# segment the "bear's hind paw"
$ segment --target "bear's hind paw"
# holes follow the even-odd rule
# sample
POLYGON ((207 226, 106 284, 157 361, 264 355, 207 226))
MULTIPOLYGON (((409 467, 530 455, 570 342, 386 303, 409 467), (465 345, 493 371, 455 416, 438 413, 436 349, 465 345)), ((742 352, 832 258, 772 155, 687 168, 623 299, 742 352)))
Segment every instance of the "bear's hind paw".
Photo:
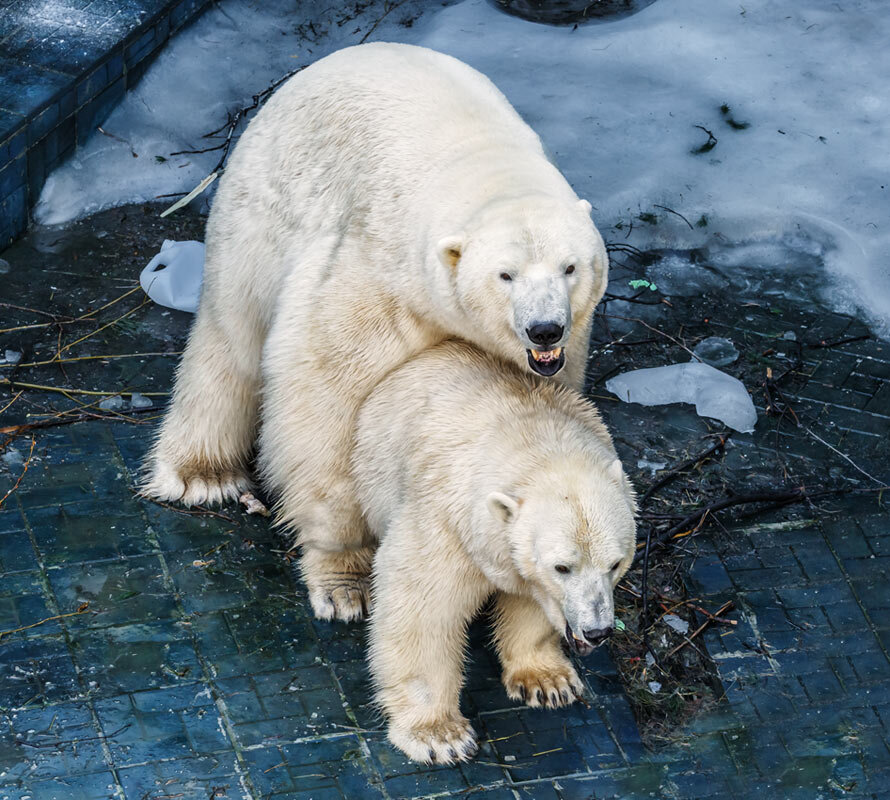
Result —
POLYGON ((348 584, 344 584, 331 589, 325 587, 310 591, 310 602, 314 613, 317 619, 328 621, 339 620, 347 622, 361 621, 368 613, 370 606, 369 582, 365 580, 351 580, 348 584))
POLYGON ((388 734, 391 743, 413 760, 425 764, 435 763, 448 765, 469 760, 478 753, 478 746, 474 730, 465 718, 449 718, 412 727, 391 723, 388 734))
POLYGON ((164 501, 178 502, 187 506, 219 504, 229 500, 236 500, 242 493, 251 489, 251 481, 242 471, 224 470, 210 472, 190 469, 183 467, 176 468, 157 460, 149 469, 148 476, 140 487, 139 494, 164 501))

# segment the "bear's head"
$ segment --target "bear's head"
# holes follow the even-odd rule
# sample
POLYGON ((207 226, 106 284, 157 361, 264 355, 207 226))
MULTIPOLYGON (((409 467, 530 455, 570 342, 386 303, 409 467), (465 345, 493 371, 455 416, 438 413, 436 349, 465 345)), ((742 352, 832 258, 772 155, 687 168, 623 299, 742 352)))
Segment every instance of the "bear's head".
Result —
POLYGON ((613 588, 631 564, 635 553, 635 496, 618 459, 592 469, 589 460, 577 462, 567 459, 558 464, 542 465, 532 483, 506 492, 494 492, 487 497, 488 510, 499 525, 504 527, 514 568, 527 583, 532 594, 556 629, 563 634, 574 652, 585 655, 611 635, 614 625, 613 588))
POLYGON ((547 377, 554 375, 565 365, 565 349, 574 324, 587 331, 587 323, 606 286, 608 261, 605 246, 590 217, 591 206, 585 199, 568 202, 543 195, 494 202, 477 214, 461 233, 440 240, 436 249, 449 293, 469 324, 473 343, 547 377))

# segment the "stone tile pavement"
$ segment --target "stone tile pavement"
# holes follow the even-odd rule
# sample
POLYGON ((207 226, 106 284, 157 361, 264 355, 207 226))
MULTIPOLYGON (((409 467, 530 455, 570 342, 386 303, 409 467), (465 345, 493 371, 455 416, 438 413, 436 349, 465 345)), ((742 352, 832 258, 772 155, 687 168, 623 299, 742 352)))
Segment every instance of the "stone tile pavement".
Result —
MULTIPOLYGON (((130 488, 152 433, 153 409, 141 417, 124 408, 119 421, 87 418, 99 396, 65 396, 31 389, 0 414, 0 498, 16 485, 32 445, 29 433, 8 443, 3 429, 76 408, 83 421, 33 431, 34 450, 23 478, 0 510, 0 800, 330 799, 440 797, 510 799, 886 798, 890 796, 890 580, 890 518, 877 495, 842 497, 820 506, 709 529, 690 544, 685 562, 690 590, 709 608, 733 598, 738 626, 710 629, 701 637, 716 666, 722 700, 676 733, 674 745, 647 750, 611 655, 603 649, 581 663, 590 703, 557 712, 534 711, 506 701, 484 624, 472 628, 464 706, 483 742, 478 759, 458 767, 418 768, 388 746, 369 700, 363 627, 315 622, 269 522, 229 505, 213 514, 183 512, 137 499, 130 488)), ((5 284, 17 305, 75 316, 100 306, 132 287, 135 271, 163 238, 195 238, 201 220, 157 223, 138 209, 107 212, 66 234, 37 232, 2 255, 13 266, 5 284), (70 290, 55 295, 63 275, 70 290), (141 225, 144 239, 126 237, 141 225), (38 262, 46 279, 33 280, 38 262)), ((804 376, 786 390, 805 425, 872 474, 884 476, 890 346, 873 339, 804 352, 804 376)), ((166 391, 175 358, 148 354, 177 352, 189 317, 127 299, 95 316, 102 324, 133 311, 65 354, 101 359, 0 373, 21 382, 98 391, 166 391)), ((720 475, 748 485, 840 470, 868 482, 824 445, 763 415, 754 436, 737 436, 719 467, 720 475)), ((720 325, 692 312, 691 338, 706 329, 729 331, 751 370, 762 370, 761 354, 789 329, 810 342, 857 337, 862 324, 827 312, 804 316, 780 304, 777 311, 725 306, 720 325)), ((679 407, 653 410, 642 426, 639 407, 600 401, 631 471, 640 455, 695 445, 710 424, 679 407)), ((41 315, 4 307, 0 347, 23 350, 25 363, 43 358, 97 326, 5 330, 36 322, 41 315)), ((591 393, 618 356, 594 343, 591 393)), ((0 410, 25 387, 0 385, 0 410)))

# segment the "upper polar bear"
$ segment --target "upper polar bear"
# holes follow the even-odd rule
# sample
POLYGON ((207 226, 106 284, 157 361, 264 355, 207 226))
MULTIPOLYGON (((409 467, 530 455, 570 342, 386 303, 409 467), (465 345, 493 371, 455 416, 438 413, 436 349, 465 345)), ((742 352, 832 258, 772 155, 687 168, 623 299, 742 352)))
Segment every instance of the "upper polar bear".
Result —
POLYGON ((543 151, 540 140, 487 78, 455 59, 422 47, 379 43, 347 48, 320 60, 285 83, 248 126, 225 169, 207 225, 205 279, 198 313, 178 372, 171 405, 146 465, 145 492, 163 499, 200 503, 234 497, 249 484, 246 469, 259 429, 259 474, 277 497, 278 519, 297 530, 302 549, 301 568, 316 615, 352 619, 363 614, 371 556, 365 526, 353 496, 348 465, 354 419, 361 402, 383 377, 413 355, 451 336, 461 337, 498 356, 578 388, 582 387, 592 311, 606 289, 607 259, 604 243, 589 217, 590 204, 579 199, 543 151))

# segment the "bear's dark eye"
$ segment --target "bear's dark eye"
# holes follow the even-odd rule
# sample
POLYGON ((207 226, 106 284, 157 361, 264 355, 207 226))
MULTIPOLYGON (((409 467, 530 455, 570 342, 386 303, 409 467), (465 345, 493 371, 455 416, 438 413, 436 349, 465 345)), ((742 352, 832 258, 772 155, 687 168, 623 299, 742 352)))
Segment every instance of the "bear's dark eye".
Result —
POLYGON ((565 273, 566 275, 570 275, 574 273, 576 268, 574 264, 569 264, 565 269, 565 273))
POLYGON ((555 566, 555 570, 562 574, 567 574, 571 571, 569 567, 561 564, 555 566))
POLYGON ((615 571, 620 567, 621 561, 619 560, 614 563, 610 570, 610 571, 614 572, 615 571))
POLYGON ((500 279, 506 282, 509 282, 513 280, 513 278, 510 274, 506 272, 502 272, 500 275, 500 279))

